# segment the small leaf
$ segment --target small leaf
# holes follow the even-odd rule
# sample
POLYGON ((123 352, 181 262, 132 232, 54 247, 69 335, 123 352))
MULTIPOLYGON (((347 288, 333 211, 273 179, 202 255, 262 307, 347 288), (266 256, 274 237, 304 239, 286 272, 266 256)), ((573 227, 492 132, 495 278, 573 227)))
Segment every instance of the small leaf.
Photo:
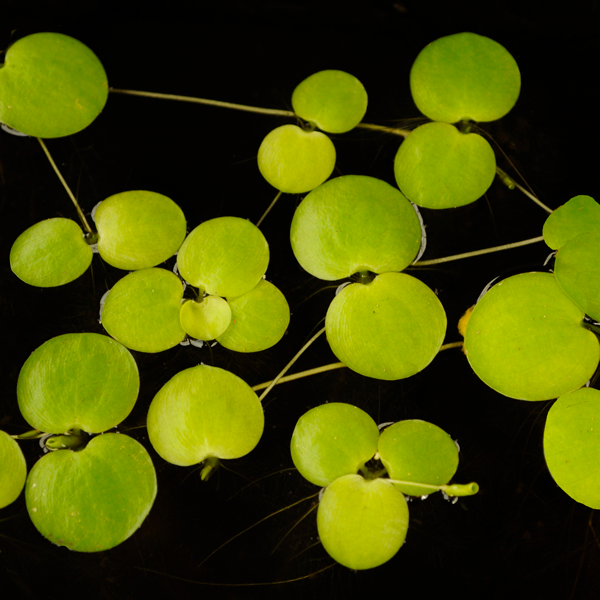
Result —
POLYGON ((409 513, 405 498, 389 481, 380 478, 367 480, 359 475, 346 475, 337 479, 327 487, 319 505, 317 516, 317 524, 319 537, 326 551, 339 563, 347 568, 359 570, 374 568, 386 562, 396 554, 404 542, 408 527, 409 513))
POLYGON ((166 350, 180 343, 186 337, 180 323, 180 311, 183 294, 183 287, 178 277, 169 271, 157 268, 151 268, 132 272, 116 283, 107 296, 102 313, 102 323, 108 333, 127 348, 144 352, 158 352, 166 350))
POLYGON ((266 271, 269 260, 269 248, 263 233, 252 222, 236 217, 220 217, 205 222, 197 227, 187 236, 178 253, 178 266, 180 274, 187 282, 209 294, 224 297, 236 297, 247 293, 255 287, 266 271))
POLYGON ((85 242, 81 228, 73 220, 62 218, 52 218, 38 223, 25 230, 15 241, 10 252, 10 263, 12 271, 22 280, 28 284, 40 287, 53 287, 70 283, 83 274, 91 264, 93 252, 90 246, 85 242))
POLYGON ((377 450, 379 431, 373 419, 362 410, 349 404, 333 402, 311 409, 298 420, 291 439, 291 453, 294 464, 300 473, 310 482, 323 487, 330 484, 339 477, 349 474, 356 474, 362 466, 372 458, 377 450))
POLYGON ((105 71, 99 60, 89 48, 77 40, 60 33, 43 32, 30 35, 18 40, 7 49, 4 64, 0 70, 0 122, 28 135, 43 138, 53 138, 71 135, 87 127, 102 111, 108 97, 108 85, 105 71))
POLYGON ((292 95, 292 105, 294 112, 304 120, 314 122, 323 131, 331 133, 342 133, 352 130, 362 119, 366 111, 368 99, 365 88, 357 78, 343 71, 335 70, 324 70, 313 74, 301 82, 295 89, 292 95))
POLYGON ((25 493, 28 512, 33 523, 41 534, 55 544, 80 552, 95 552, 110 549, 123 542, 138 529, 152 507, 157 491, 156 475, 150 456, 141 444, 126 435, 113 433, 107 433, 93 438, 82 451, 60 450, 44 455, 34 466, 28 475, 25 493))
POLYGON ((124 270, 132 270, 153 267, 173 256, 182 244, 186 234, 186 221, 182 210, 169 198, 157 193, 146 191, 129 191, 114 195, 101 202, 95 213, 94 218, 99 233, 98 250, 102 258, 111 265, 124 270))
POLYGON ((549 215, 544 224, 543 231, 544 240, 549 247, 556 250, 561 247, 570 240, 583 233, 600 231, 600 206, 591 196, 580 195, 572 198, 549 215))
POLYGON ((336 153, 333 143, 325 134, 317 131, 305 131, 295 125, 283 125, 270 132, 263 140, 259 148, 257 157, 259 170, 268 183, 277 189, 285 193, 295 194, 308 192, 324 182, 332 173, 335 165, 336 153))
MULTIPOLYGON (((455 473, 459 462, 457 446, 447 433, 432 423, 416 419, 399 421, 384 430, 379 438, 378 452, 390 478, 405 481, 410 481, 439 486, 447 484, 455 473)), ((403 494, 417 496, 432 494, 432 489, 417 486, 394 484, 403 494)))
POLYGON ((18 444, 12 437, 3 431, 0 431, 0 509, 6 507, 18 498, 25 483, 27 475, 26 461, 18 444))
POLYGON ((582 388, 567 394, 563 395, 553 404, 548 413, 543 437, 544 453, 548 468, 556 483, 573 499, 593 509, 600 509, 600 424, 600 391, 590 388, 582 388))
POLYGON ((131 353, 123 346, 109 337, 92 333, 76 333, 57 336, 47 341, 30 355, 20 371, 17 387, 17 397, 20 409, 26 421, 34 428, 49 433, 62 433, 75 428, 91 433, 103 432, 119 424, 129 415, 136 401, 140 385, 137 365, 131 353))
POLYGON ((186 333, 194 338, 206 341, 215 339, 223 333, 227 328, 231 320, 231 309, 226 300, 220 297, 208 295, 199 302, 191 300, 186 301, 181 307, 180 316, 181 326, 186 333))
POLYGON ((489 143, 477 133, 462 133, 455 126, 445 123, 428 123, 417 128, 402 142, 395 159, 394 168, 396 180, 399 187, 409 200, 422 207, 437 209, 450 208, 466 205, 478 199, 488 190, 494 179, 496 167, 495 155, 489 143))

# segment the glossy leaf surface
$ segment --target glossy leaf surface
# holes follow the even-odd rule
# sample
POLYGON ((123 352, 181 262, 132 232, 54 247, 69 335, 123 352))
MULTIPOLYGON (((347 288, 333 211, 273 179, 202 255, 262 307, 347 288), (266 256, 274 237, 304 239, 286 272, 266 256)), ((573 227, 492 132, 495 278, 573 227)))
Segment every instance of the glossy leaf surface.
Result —
POLYGON ((181 306, 180 317, 181 326, 186 333, 194 338, 206 341, 214 339, 223 333, 227 328, 231 320, 231 308, 225 299, 217 296, 207 296, 200 303, 189 299, 181 306))
POLYGON ((43 536, 57 545, 81 552, 95 552, 110 549, 124 541, 138 529, 151 509, 157 492, 156 475, 150 456, 143 446, 128 436, 114 433, 108 433, 93 438, 82 451, 60 450, 44 455, 34 466, 28 475, 25 493, 28 513, 35 526, 43 536))
MULTIPOLYGON (((457 446, 447 433, 432 423, 416 419, 400 421, 386 428, 381 434, 378 447, 378 452, 390 478, 405 481, 413 481, 433 485, 444 485, 450 481, 457 469, 459 461, 457 446)), ((394 484, 403 494, 417 496, 428 495, 432 493, 431 489, 415 485, 394 484)))
POLYGON ((262 406, 255 392, 240 378, 225 370, 205 365, 199 365, 180 372, 169 380, 159 391, 151 402, 147 419, 147 424, 149 439, 156 451, 168 462, 182 466, 197 464, 210 457, 225 459, 238 458, 248 453, 259 443, 264 427, 264 416, 262 406))
POLYGON ((226 348, 239 352, 258 352, 271 347, 281 340, 290 322, 290 310, 286 298, 277 287, 262 278, 251 291, 243 295, 227 300, 231 311, 231 318, 228 329, 216 338, 218 342, 226 348))
POLYGON ((290 239, 295 256, 303 268, 316 277, 326 280, 342 279, 360 271, 371 271, 377 273, 402 270, 415 259, 421 244, 421 229, 419 219, 411 205, 399 191, 382 180, 365 176, 347 175, 330 180, 309 193, 297 208, 292 221, 290 239))
POLYGON ((558 485, 573 499, 594 509, 600 509, 600 391, 590 388, 582 388, 573 392, 563 395, 553 404, 548 413, 543 437, 544 453, 549 471, 558 485))
POLYGON ((406 378, 424 369, 434 358, 444 340, 447 322, 444 308, 432 290, 415 278, 402 273, 385 273, 378 276, 369 284, 352 284, 342 289, 332 302, 328 310, 325 323, 327 338, 332 350, 339 360, 358 373, 379 379, 392 380, 406 378))
POLYGON ((61 433, 76 428, 92 433, 103 432, 117 425, 129 415, 136 401, 140 383, 136 362, 130 352, 123 346, 107 336, 91 333, 75 333, 54 337, 43 344, 30 355, 20 371, 17 387, 17 396, 20 410, 24 418, 32 427, 48 433, 61 433))
POLYGON ((496 162, 494 153, 489 143, 482 137, 475 133, 464 134, 451 124, 438 122, 422 125, 413 131, 402 143, 395 158, 394 169, 397 184, 406 197, 419 206, 436 209, 450 208, 468 204, 478 199, 488 190, 495 176, 496 162))
POLYGON ((10 435, 3 431, 0 431, 0 509, 4 508, 16 500, 19 496, 25 484, 27 473, 26 461, 22 452, 18 444, 10 435))
POLYGON ((18 40, 7 49, 4 65, 0 69, 0 122, 28 135, 43 138, 53 138, 71 135, 87 127, 103 109, 108 95, 108 84, 106 74, 100 61, 89 48, 74 38, 58 33, 44 32, 30 35, 18 40))
POLYGON ((99 233, 98 250, 102 258, 111 265, 121 269, 132 270, 153 267, 173 256, 182 244, 186 234, 186 221, 182 210, 169 198, 157 193, 146 191, 129 191, 114 195, 101 202, 96 211, 94 218, 99 233))
POLYGON ((83 274, 91 264, 93 253, 91 248, 84 239, 82 231, 78 224, 67 218, 52 218, 35 224, 26 230, 15 240, 10 253, 10 263, 12 271, 22 280, 27 283, 39 287, 53 287, 69 283, 83 274))
POLYGON ((466 328, 465 349, 468 360, 476 374, 489 386, 500 393, 513 398, 525 400, 548 400, 579 388, 592 376, 600 359, 600 346, 595 335, 582 327, 584 313, 564 294, 553 275, 548 273, 524 273, 504 280, 492 287, 475 306, 466 328))
POLYGON ((291 453, 294 464, 300 473, 310 482, 323 487, 327 486, 343 475, 356 474, 363 465, 373 457, 377 450, 379 431, 373 419, 362 410, 349 404, 335 402, 322 405, 308 411, 297 422, 291 440, 291 453))
POLYGON ((225 297, 235 297, 243 295, 253 289, 266 271, 269 260, 269 249, 266 239, 260 230, 248 220, 236 217, 220 217, 205 222, 197 227, 187 236, 178 253, 178 266, 180 274, 187 282, 209 294, 225 297))
POLYGON ((374 568, 386 562, 394 556, 403 544, 408 528, 408 508, 404 496, 395 489, 394 485, 384 479, 367 480, 359 475, 346 475, 337 479, 327 487, 319 505, 317 516, 317 522, 319 537, 326 551, 339 563, 348 568, 358 570, 374 568))
POLYGON ((132 272, 117 282, 108 295, 102 313, 102 323, 108 333, 127 348, 144 352, 159 352, 170 348, 180 343, 186 337, 180 323, 180 311, 183 294, 183 287, 178 277, 169 271, 157 268, 151 268, 132 272))
POLYGON ((332 173, 335 165, 336 153, 333 143, 326 134, 316 131, 306 131, 294 125, 283 125, 270 132, 263 140, 258 151, 258 166, 261 173, 268 183, 277 189, 285 193, 295 194, 308 192, 324 182, 332 173))
POLYGON ((556 250, 570 240, 583 233, 600 231, 600 205, 590 196, 580 195, 573 198, 552 212, 546 220, 543 227, 544 240, 549 247, 556 250))
POLYGON ((418 55, 411 69, 410 76, 411 93, 418 109, 432 120, 453 123, 463 120, 492 121, 500 118, 509 112, 516 102, 519 95, 521 81, 519 69, 513 57, 505 48, 490 38, 468 32, 464 32, 439 38, 425 47, 418 55))
POLYGON ((331 133, 343 133, 351 130, 362 120, 367 108, 368 98, 365 88, 357 78, 347 72, 336 70, 324 70, 313 74, 301 82, 295 89, 292 95, 292 105, 294 112, 304 120, 314 122, 323 131, 331 133))

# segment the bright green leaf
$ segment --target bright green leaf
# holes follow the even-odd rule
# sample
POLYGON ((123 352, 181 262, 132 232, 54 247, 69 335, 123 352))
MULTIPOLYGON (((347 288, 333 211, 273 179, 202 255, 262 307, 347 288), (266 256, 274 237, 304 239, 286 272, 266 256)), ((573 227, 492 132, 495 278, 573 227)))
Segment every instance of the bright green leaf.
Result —
POLYGON ((74 221, 64 218, 53 218, 37 223, 26 230, 15 240, 10 253, 10 263, 12 271, 22 280, 28 284, 40 287, 53 287, 66 284, 76 279, 85 272, 92 262, 93 251, 84 239, 81 228, 74 221))
POLYGON ((114 433, 108 433, 93 438, 82 451, 58 450, 47 454, 38 461, 29 473, 25 493, 28 513, 35 526, 42 535, 55 544, 80 552, 95 552, 110 549, 127 539, 138 529, 152 507, 157 492, 156 475, 150 456, 143 446, 128 436, 114 433))
POLYGON ((17 499, 21 492, 25 483, 27 475, 27 470, 25 458, 17 442, 9 435, 3 431, 0 431, 0 509, 6 507, 17 499))
POLYGON ((444 309, 434 292, 419 280, 403 273, 385 273, 378 276, 369 284, 352 284, 342 289, 332 302, 328 310, 325 323, 327 338, 332 350, 339 360, 358 373, 379 379, 392 380, 406 378, 423 370, 437 354, 445 336, 447 321, 444 309))
POLYGON ((75 428, 94 433, 105 431, 117 425, 129 415, 136 401, 140 385, 137 365, 131 353, 123 346, 109 337, 92 333, 76 333, 57 336, 47 341, 31 354, 20 371, 17 387, 17 397, 20 409, 25 419, 32 427, 48 433, 62 433, 75 428))
POLYGON ((188 300, 182 305, 180 313, 180 320, 182 328, 186 333, 194 338, 206 341, 215 339, 227 329, 231 320, 231 309, 226 300, 220 297, 208 295, 199 302, 192 300, 188 300))
POLYGON ((427 123, 414 130, 402 143, 395 158, 394 169, 396 180, 399 187, 409 200, 422 207, 437 209, 456 207, 468 204, 478 199, 488 190, 495 176, 496 162, 494 153, 489 143, 477 133, 462 133, 455 127, 447 123, 427 123))
POLYGON ((102 258, 111 265, 124 270, 135 270, 155 266, 171 257, 180 247, 186 235, 186 221, 182 210, 169 198, 157 193, 146 191, 129 191, 114 195, 101 202, 95 213, 94 218, 99 233, 98 250, 102 258))
POLYGON ((372 458, 377 450, 379 431, 373 419, 362 410, 349 404, 333 402, 319 406, 308 411, 297 422, 291 440, 291 453, 294 464, 300 473, 310 482, 320 486, 327 486, 339 477, 349 474, 356 474, 362 466, 372 458))
POLYGON ((544 240, 549 247, 555 250, 561 247, 570 240, 583 233, 600 231, 600 206, 591 196, 580 195, 573 198, 552 212, 546 220, 543 227, 544 240))
POLYGON ((336 70, 324 70, 313 74, 301 82, 295 89, 292 95, 292 106, 296 114, 305 120, 314 122, 323 131, 331 133, 343 133, 351 130, 362 120, 367 108, 368 98, 365 88, 357 78, 347 72, 336 70))
POLYGON ((351 175, 331 179, 308 194, 297 208, 292 222, 290 238, 294 254, 303 268, 315 277, 326 280, 342 279, 360 271, 371 271, 377 273, 403 270, 414 260, 420 248, 422 235, 419 219, 411 205, 399 191, 383 181, 372 177, 351 175))
POLYGON ((28 135, 43 138, 53 138, 71 135, 87 127, 102 111, 108 97, 108 82, 103 66, 93 52, 82 43, 64 34, 45 32, 30 35, 18 40, 7 49, 4 65, 0 69, 0 122, 28 135))
POLYGON ((554 276, 549 273, 525 273, 505 279, 493 286, 476 305, 467 324, 465 339, 465 351, 472 369, 491 388, 508 397, 525 400, 548 400, 579 388, 593 375, 600 359, 600 345, 595 335, 582 326, 584 314, 562 291, 554 276))

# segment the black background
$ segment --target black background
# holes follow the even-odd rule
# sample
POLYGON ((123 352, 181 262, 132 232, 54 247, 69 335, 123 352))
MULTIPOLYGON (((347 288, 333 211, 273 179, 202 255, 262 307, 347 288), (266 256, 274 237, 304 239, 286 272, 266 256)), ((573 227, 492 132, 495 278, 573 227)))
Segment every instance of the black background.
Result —
MULTIPOLYGON (((356 598, 375 592, 428 598, 476 594, 483 598, 597 598, 600 594, 600 529, 596 513, 572 500, 556 486, 546 468, 542 448, 543 425, 550 402, 527 403, 499 396, 476 378, 460 350, 443 351, 425 371, 406 380, 382 383, 343 369, 275 387, 265 401, 266 430, 257 448, 248 457, 227 463, 207 484, 200 481, 197 470, 168 465, 152 450, 143 427, 148 405, 159 388, 178 371, 203 362, 231 370, 252 385, 272 379, 319 327, 336 288, 309 276, 297 263, 289 246, 289 224, 301 196, 285 195, 261 226, 272 251, 267 277, 285 293, 292 311, 289 331, 277 347, 248 356, 215 348, 178 347, 155 355, 134 352, 142 379, 137 407, 119 429, 142 442, 152 455, 158 476, 158 496, 148 518, 131 538, 110 551, 86 555, 52 545, 36 531, 26 512, 24 496, 0 512, 0 589, 4 598, 63 598, 66 592, 84 598, 142 598, 153 592, 165 597, 250 598, 356 598), (293 469, 288 442, 297 419, 310 408, 329 401, 350 402, 367 411, 378 423, 416 417, 436 423, 460 442, 461 460, 455 482, 478 481, 481 493, 451 505, 438 494, 409 505, 411 519, 406 544, 389 563, 367 572, 353 572, 334 563, 317 542, 315 510, 293 527, 317 501, 313 498, 273 517, 230 542, 199 567, 199 563, 223 543, 266 516, 318 491, 293 469)), ((540 198, 553 209, 579 193, 599 198, 597 160, 598 2, 590 0, 556 9, 542 1, 445 2, 225 2, 210 10, 202 3, 173 0, 154 12, 147 3, 8 2, 0 26, 0 47, 31 32, 54 30, 74 36, 89 46, 104 64, 111 87, 189 95, 264 107, 289 109, 292 89, 307 76, 322 69, 344 69, 362 80, 370 97, 365 122, 410 127, 424 122, 411 99, 408 80, 411 63, 425 45, 441 36, 468 30, 488 36, 507 47, 523 74, 521 95, 514 109, 498 122, 483 124, 540 198)), ((167 195, 183 208, 190 230, 206 219, 227 215, 257 220, 276 194, 255 166, 258 147, 268 131, 292 119, 114 94, 97 120, 78 135, 46 142, 86 213, 107 196, 130 189, 147 189, 167 195)), ((99 298, 124 275, 95 256, 91 268, 76 282, 54 289, 35 289, 15 278, 8 264, 9 249, 20 232, 43 219, 57 216, 78 217, 36 141, 0 133, 0 385, 0 427, 12 435, 29 429, 18 411, 15 391, 19 370, 30 353, 50 337, 71 332, 105 332, 98 322, 99 298)), ((429 232, 425 260, 539 236, 546 214, 525 196, 495 181, 485 197, 463 208, 441 211, 421 210, 429 232)), ((448 316, 447 343, 460 340, 455 323, 492 278, 541 269, 549 250, 540 243, 520 249, 409 271, 436 290, 448 316)), ((401 138, 363 130, 332 136, 338 153, 335 175, 363 173, 394 184, 393 160, 401 138)), ((291 370, 296 371, 336 361, 323 335, 291 370)), ((20 442, 30 468, 42 453, 37 441, 20 442)), ((515 170, 498 150, 498 165, 516 177, 515 170)))

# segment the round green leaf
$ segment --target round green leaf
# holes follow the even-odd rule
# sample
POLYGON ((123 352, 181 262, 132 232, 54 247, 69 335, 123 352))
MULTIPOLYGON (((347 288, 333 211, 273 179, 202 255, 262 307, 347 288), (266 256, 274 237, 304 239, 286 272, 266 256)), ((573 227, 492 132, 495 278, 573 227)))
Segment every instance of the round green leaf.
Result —
POLYGON ((93 52, 82 43, 64 34, 45 32, 29 35, 19 40, 9 47, 6 53, 4 65, 0 69, 0 122, 28 135, 43 138, 53 138, 71 135, 87 127, 103 109, 108 95, 108 82, 103 66, 93 52))
POLYGON ((94 218, 99 233, 98 250, 102 258, 111 265, 121 269, 134 270, 155 266, 171 257, 179 249, 186 235, 186 221, 182 210, 169 198, 157 193, 146 191, 129 191, 114 195, 101 202, 95 213, 94 218))
POLYGON ((535 401, 552 399, 579 388, 593 375, 600 359, 600 345, 595 335, 582 327, 584 314, 562 291, 554 276, 548 273, 524 273, 506 279, 493 286, 476 305, 467 324, 464 347, 469 363, 477 375, 489 386, 500 393, 512 398, 535 401))
POLYGON ((136 401, 140 385, 137 365, 130 352, 123 346, 107 336, 91 333, 76 333, 57 336, 47 341, 30 355, 20 371, 17 387, 17 396, 20 410, 24 418, 32 427, 48 433, 63 433, 75 428, 94 433, 105 431, 117 425, 129 415, 136 401))
POLYGON ((160 268, 151 268, 132 272, 116 283, 107 296, 101 316, 103 326, 110 335, 128 348, 144 352, 158 352, 169 349, 178 344, 185 338, 185 333, 181 326, 180 319, 181 302, 183 295, 183 287, 178 277, 171 272, 160 268))
POLYGON ((580 309, 596 321, 600 321, 600 267, 598 260, 600 253, 600 230, 582 233, 566 242, 557 253, 555 263, 555 276, 561 288, 580 309))
POLYGON ((240 378, 225 370, 205 365, 200 365, 182 371, 169 380, 159 391, 151 402, 147 419, 147 426, 150 442, 161 457, 173 464, 187 466, 199 463, 208 458, 233 459, 246 455, 259 443, 264 427, 264 416, 262 406, 255 392, 240 378))
POLYGON ((191 300, 186 301, 181 307, 180 316, 181 326, 186 333, 194 338, 201 340, 213 340, 223 333, 227 328, 231 320, 232 311, 226 300, 220 297, 208 295, 199 302, 191 300))
POLYGON ((414 130, 402 143, 395 158, 394 169, 397 184, 408 199, 420 206, 435 209, 449 208, 465 205, 475 201, 485 193, 494 179, 496 167, 495 155, 489 143, 480 135, 473 133, 464 134, 455 127, 447 123, 427 123, 414 130))
POLYGON ((567 394, 563 395, 553 404, 548 413, 543 437, 544 453, 548 468, 556 483, 573 499, 593 509, 600 509, 600 391, 590 388, 582 388, 567 394))
POLYGON ((516 102, 519 95, 521 82, 519 69, 514 59, 504 47, 489 38, 468 32, 464 32, 439 38, 425 47, 418 55, 411 69, 410 76, 411 93, 418 109, 431 120, 452 123, 463 120, 492 121, 500 118, 509 112, 516 102))
MULTIPOLYGON (((378 453, 391 479, 410 481, 439 486, 447 484, 456 472, 459 460, 457 446, 450 436, 436 425, 420 420, 404 420, 391 425, 382 432, 379 440, 378 453)), ((416 485, 395 484, 398 489, 406 495, 419 496, 431 494, 433 490, 416 485)))
POLYGON ((180 274, 191 285, 200 288, 209 294, 225 297, 235 297, 243 295, 253 289, 266 271, 269 260, 269 248, 263 233, 250 221, 236 217, 220 217, 202 223, 187 236, 178 253, 178 266, 180 274))
POLYGON ((285 297, 276 286, 262 278, 251 291, 243 295, 228 300, 231 311, 231 320, 228 327, 223 334, 216 338, 218 342, 226 348, 239 352, 255 352, 264 350, 271 347, 280 341, 288 327, 290 319, 290 309, 285 297))
POLYGON ((10 435, 3 431, 0 431, 0 509, 6 507, 17 499, 21 492, 25 483, 27 475, 26 461, 18 444, 10 435))
POLYGON ((369 415, 357 407, 343 403, 328 403, 309 410, 298 420, 291 439, 291 453, 294 464, 300 473, 310 482, 320 486, 327 486, 339 477, 349 474, 356 474, 362 466, 376 454, 379 435, 378 427, 369 415))
POLYGON ((342 289, 332 302, 328 310, 325 323, 327 338, 332 350, 339 360, 358 373, 379 379, 392 380, 406 378, 424 369, 435 357, 445 337, 447 321, 444 309, 434 292, 419 280, 402 273, 385 273, 378 276, 369 284, 352 284, 342 289))
POLYGON ((335 165, 336 153, 333 143, 325 134, 315 131, 306 131, 294 125, 283 125, 270 132, 263 140, 258 151, 258 167, 264 178, 274 187, 282 192, 292 194, 308 192, 324 182, 332 173, 335 165))
POLYGON ((290 235, 293 252, 303 268, 315 277, 326 280, 342 279, 360 271, 371 271, 377 273, 402 270, 414 260, 420 248, 422 235, 419 219, 411 205, 399 191, 382 180, 366 176, 348 175, 330 180, 309 193, 297 208, 292 222, 290 235))
POLYGON ((367 480, 360 476, 350 474, 339 478, 326 488, 318 508, 317 523, 319 537, 327 553, 342 565, 355 570, 370 569, 381 565, 393 557, 403 544, 407 533, 409 513, 405 498, 390 482, 382 478, 367 480))
POLYGON ((25 230, 15 241, 10 252, 10 263, 12 271, 22 280, 28 284, 40 287, 53 287, 66 284, 76 279, 85 272, 91 263, 93 255, 91 247, 86 243, 81 229, 74 221, 64 218, 52 218, 38 223, 25 230))
POLYGON ((40 533, 53 543, 81 552, 95 552, 113 548, 131 536, 140 526, 152 507, 157 492, 156 475, 150 456, 143 446, 128 436, 114 433, 94 437, 82 451, 60 450, 47 454, 36 463, 29 474, 25 491, 27 508, 32 521, 40 533))
POLYGON ((589 196, 581 195, 573 198, 552 212, 546 220, 543 227, 543 233, 544 239, 548 246, 555 250, 563 246, 566 242, 582 233, 600 231, 600 207, 596 201, 589 196))
POLYGON ((367 108, 368 98, 365 88, 357 78, 343 71, 335 70, 323 70, 312 75, 305 79, 296 87, 292 95, 292 106, 295 113, 305 120, 314 122, 321 130, 331 133, 343 133, 351 130, 362 120, 367 108))

